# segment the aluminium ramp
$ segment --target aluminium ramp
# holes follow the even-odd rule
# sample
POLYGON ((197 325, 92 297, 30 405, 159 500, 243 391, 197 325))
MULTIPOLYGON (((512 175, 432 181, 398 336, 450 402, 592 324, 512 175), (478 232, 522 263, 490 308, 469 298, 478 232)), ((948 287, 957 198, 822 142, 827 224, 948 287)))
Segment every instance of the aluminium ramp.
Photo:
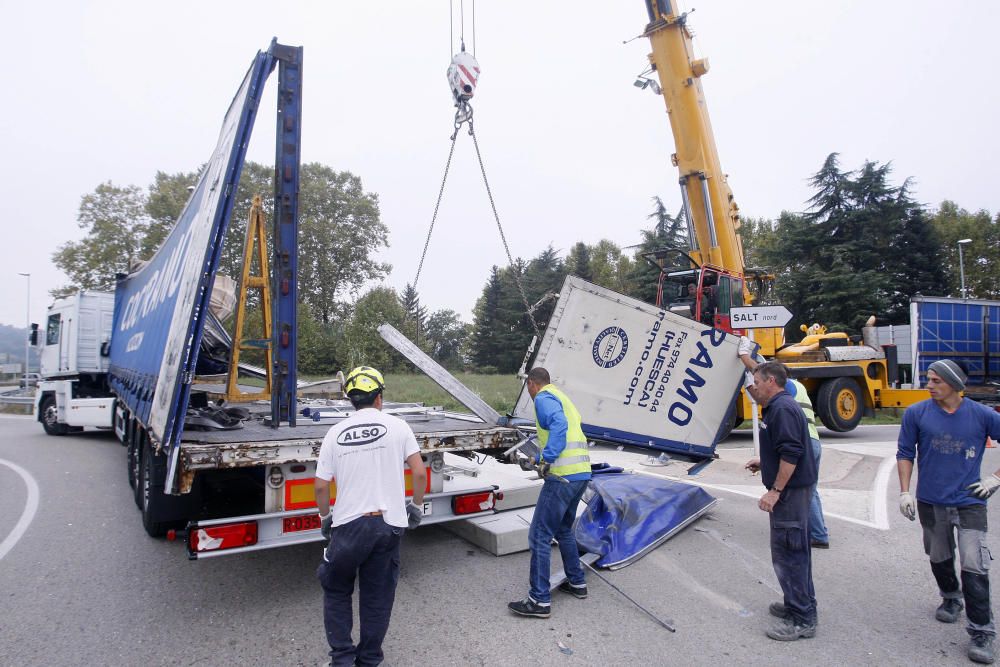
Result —
POLYGON ((474 392, 459 381, 439 364, 427 355, 401 333, 389 324, 383 324, 378 329, 379 333, 387 343, 402 354, 423 372, 462 404, 488 424, 497 424, 501 415, 474 392))

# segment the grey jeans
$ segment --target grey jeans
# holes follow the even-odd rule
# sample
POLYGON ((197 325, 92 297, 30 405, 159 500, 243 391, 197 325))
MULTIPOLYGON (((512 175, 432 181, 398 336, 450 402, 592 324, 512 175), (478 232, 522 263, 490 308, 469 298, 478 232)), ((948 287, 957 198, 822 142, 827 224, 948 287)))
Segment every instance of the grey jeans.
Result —
POLYGON ((986 506, 981 504, 957 507, 939 506, 918 501, 918 512, 923 532, 924 547, 943 598, 958 599, 964 598, 968 622, 967 629, 970 634, 984 633, 995 636, 995 626, 990 606, 989 569, 992 558, 987 543, 987 519, 986 506), (961 587, 955 574, 954 561, 956 545, 959 553, 961 576, 961 587))

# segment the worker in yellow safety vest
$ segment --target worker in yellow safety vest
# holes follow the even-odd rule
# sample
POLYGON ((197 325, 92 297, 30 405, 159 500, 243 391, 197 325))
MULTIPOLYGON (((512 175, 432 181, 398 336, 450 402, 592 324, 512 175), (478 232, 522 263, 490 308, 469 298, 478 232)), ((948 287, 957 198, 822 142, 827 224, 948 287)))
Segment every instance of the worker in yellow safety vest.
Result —
POLYGON ((551 614, 551 598, 549 577, 552 539, 557 539, 567 580, 558 589, 581 600, 587 597, 587 588, 573 529, 577 507, 591 477, 591 469, 587 443, 580 414, 567 395, 553 385, 547 369, 536 367, 528 373, 526 387, 534 403, 540 455, 535 461, 544 481, 535 509, 529 532, 529 545, 531 553, 529 594, 525 599, 509 603, 508 608, 513 612, 523 616, 546 618, 551 614))

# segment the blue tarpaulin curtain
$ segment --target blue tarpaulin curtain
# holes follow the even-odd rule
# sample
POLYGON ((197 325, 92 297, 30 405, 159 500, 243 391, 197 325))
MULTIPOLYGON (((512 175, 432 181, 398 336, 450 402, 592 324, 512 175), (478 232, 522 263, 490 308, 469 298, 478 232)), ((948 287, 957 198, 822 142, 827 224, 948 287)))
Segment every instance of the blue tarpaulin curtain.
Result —
POLYGON ((584 512, 578 519, 575 528, 576 539, 581 550, 600 555, 597 566, 616 569, 630 564, 650 551, 711 508, 718 501, 703 489, 694 485, 644 475, 628 473, 595 474, 591 482, 592 495, 584 512))

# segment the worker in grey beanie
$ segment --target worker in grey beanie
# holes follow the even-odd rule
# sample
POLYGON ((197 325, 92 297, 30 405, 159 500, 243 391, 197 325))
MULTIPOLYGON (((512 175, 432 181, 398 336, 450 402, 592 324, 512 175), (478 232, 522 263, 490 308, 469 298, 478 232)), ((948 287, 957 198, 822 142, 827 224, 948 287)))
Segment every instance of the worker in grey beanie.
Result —
POLYGON ((931 398, 908 407, 904 413, 898 439, 897 466, 900 483, 900 511, 909 520, 919 519, 923 535, 923 546, 942 599, 933 616, 942 623, 956 623, 965 610, 966 628, 971 640, 967 650, 971 661, 987 664, 995 662, 993 645, 996 629, 991 607, 989 571, 991 557, 987 545, 987 500, 1000 489, 1000 469, 984 475, 981 469, 987 438, 1000 439, 1000 414, 985 405, 962 396, 967 374, 953 360, 939 360, 928 366, 926 387, 931 398), (911 479, 915 463, 919 470, 915 494, 911 492, 911 479))
POLYGON ((964 390, 967 379, 967 375, 958 364, 950 360, 939 360, 934 362, 929 366, 928 370, 936 373, 939 377, 956 391, 960 391, 964 390))

